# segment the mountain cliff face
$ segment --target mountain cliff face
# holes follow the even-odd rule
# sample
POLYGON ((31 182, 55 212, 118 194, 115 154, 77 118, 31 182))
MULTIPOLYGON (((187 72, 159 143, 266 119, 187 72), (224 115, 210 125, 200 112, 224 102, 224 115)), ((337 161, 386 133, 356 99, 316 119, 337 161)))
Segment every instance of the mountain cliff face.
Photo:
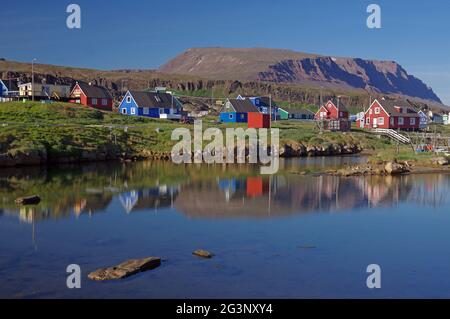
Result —
POLYGON ((202 48, 198 49, 190 49, 168 62, 160 68, 160 72, 171 74, 179 74, 218 79, 257 81, 271 82, 283 84, 293 84, 317 87, 321 86, 336 89, 354 89, 365 90, 376 93, 396 94, 419 98, 432 101, 441 102, 439 98, 432 90, 419 79, 409 74, 398 64, 392 61, 375 61, 356 58, 338 58, 302 53, 287 50, 267 49, 258 48, 252 49, 202 48))

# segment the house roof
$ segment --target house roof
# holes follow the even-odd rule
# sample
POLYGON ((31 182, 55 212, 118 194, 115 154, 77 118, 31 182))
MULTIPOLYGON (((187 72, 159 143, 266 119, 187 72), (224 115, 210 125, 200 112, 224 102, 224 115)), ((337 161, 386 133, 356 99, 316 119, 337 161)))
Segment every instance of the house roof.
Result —
POLYGON ((0 79, 0 80, 4 85, 7 89, 9 91, 18 91, 19 89, 16 81, 12 80, 4 80, 0 79))
POLYGON ((78 85, 84 93, 87 96, 91 98, 103 98, 112 99, 112 95, 110 94, 109 90, 104 87, 95 85, 90 85, 87 83, 81 82, 77 82, 78 85))
POLYGON ((299 109, 283 108, 285 107, 281 108, 281 109, 291 114, 309 115, 313 115, 316 114, 307 109, 299 109))
POLYGON ((271 105, 273 106, 271 107, 277 107, 277 106, 276 102, 272 99, 272 100, 270 103, 270 98, 267 96, 263 96, 245 95, 239 95, 244 99, 254 99, 258 98, 260 101, 260 105, 265 107, 269 107, 271 103, 271 105))
MULTIPOLYGON (((329 111, 327 107, 328 103, 332 103, 339 111, 345 112, 349 112, 348 109, 345 104, 340 101, 339 102, 339 106, 338 108, 337 103, 334 103, 334 102, 330 100, 325 103, 324 103, 323 107, 329 111)), ((320 109, 322 107, 319 107, 319 111, 320 109)))
MULTIPOLYGON (((269 107, 270 105, 270 98, 268 97, 260 97, 260 104, 263 106, 269 107)), ((271 103, 272 107, 277 107, 277 106, 276 102, 272 99, 271 103)))
POLYGON ((390 116, 412 117, 417 117, 418 113, 406 102, 402 101, 389 100, 381 100, 383 101, 378 101, 381 106, 388 112, 390 116), (406 112, 400 113, 395 107, 399 107, 403 109, 406 109, 406 112))
POLYGON ((235 99, 230 99, 227 101, 229 101, 236 112, 239 113, 258 112, 258 110, 253 104, 250 100, 246 99, 245 100, 235 99))
POLYGON ((174 107, 178 107, 178 101, 174 96, 172 100, 172 95, 168 93, 156 92, 134 91, 129 91, 136 103, 139 107, 162 108, 167 108, 168 106, 172 106, 172 102, 174 107))

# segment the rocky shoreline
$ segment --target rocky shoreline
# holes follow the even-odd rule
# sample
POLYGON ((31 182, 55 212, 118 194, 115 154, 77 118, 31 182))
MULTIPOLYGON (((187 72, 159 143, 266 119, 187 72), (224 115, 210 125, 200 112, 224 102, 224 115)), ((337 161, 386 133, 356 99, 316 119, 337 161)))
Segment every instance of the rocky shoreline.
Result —
MULTIPOLYGON (((126 153, 119 150, 106 148, 98 150, 84 150, 78 154, 69 156, 65 155, 49 155, 46 149, 44 147, 40 148, 28 149, 13 152, 13 154, 9 153, 0 154, 0 167, 9 167, 32 166, 55 164, 83 163, 90 162, 115 161, 159 160, 171 160, 171 152, 162 151, 144 150, 138 153, 126 153)), ((329 144, 324 146, 309 146, 298 143, 286 143, 280 147, 279 154, 282 158, 308 157, 323 156, 334 156, 358 154, 363 151, 359 145, 333 144, 329 144)), ((192 159, 196 155, 192 153, 192 159)), ((248 154, 248 148, 245 153, 248 154)))
POLYGON ((442 157, 433 158, 429 163, 420 163, 404 161, 382 161, 374 163, 369 162, 365 164, 356 165, 336 170, 327 171, 326 174, 345 177, 358 176, 369 176, 373 175, 380 176, 389 176, 411 174, 434 173, 443 173, 450 172, 449 159, 442 157))

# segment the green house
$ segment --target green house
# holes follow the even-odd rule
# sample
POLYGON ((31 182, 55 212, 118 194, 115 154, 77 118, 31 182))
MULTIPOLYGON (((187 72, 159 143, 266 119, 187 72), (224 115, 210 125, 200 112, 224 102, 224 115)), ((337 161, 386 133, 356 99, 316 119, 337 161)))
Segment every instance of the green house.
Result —
POLYGON ((445 125, 450 125, 450 118, 449 116, 450 114, 444 114, 443 117, 443 121, 445 125))

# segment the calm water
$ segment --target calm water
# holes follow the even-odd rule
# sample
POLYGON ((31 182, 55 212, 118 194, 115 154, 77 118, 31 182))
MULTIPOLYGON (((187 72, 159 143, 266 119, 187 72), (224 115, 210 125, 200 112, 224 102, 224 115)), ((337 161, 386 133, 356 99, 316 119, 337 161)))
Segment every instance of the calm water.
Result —
POLYGON ((257 168, 246 166, 233 167, 211 166, 175 166, 169 163, 98 164, 50 169, 0 170, 0 297, 15 298, 219 298, 437 297, 450 297, 450 175, 421 175, 397 177, 370 177, 342 178, 327 176, 304 176, 294 173, 298 167, 337 167, 360 161, 357 157, 292 160, 285 162, 279 174, 270 178, 259 176, 257 168), (159 268, 121 281, 102 283, 89 281, 86 277, 89 272, 101 267, 114 265, 127 259, 161 255, 165 260, 159 268), (66 288, 66 266, 73 263, 81 265, 83 273, 82 289, 70 290, 66 288), (382 267, 382 288, 373 292, 366 287, 366 266, 375 263, 382 267), (19 209, 13 204, 16 197, 38 193, 43 198, 39 206, 19 209), (193 257, 190 252, 199 248, 208 249, 217 255, 211 261, 193 257))

